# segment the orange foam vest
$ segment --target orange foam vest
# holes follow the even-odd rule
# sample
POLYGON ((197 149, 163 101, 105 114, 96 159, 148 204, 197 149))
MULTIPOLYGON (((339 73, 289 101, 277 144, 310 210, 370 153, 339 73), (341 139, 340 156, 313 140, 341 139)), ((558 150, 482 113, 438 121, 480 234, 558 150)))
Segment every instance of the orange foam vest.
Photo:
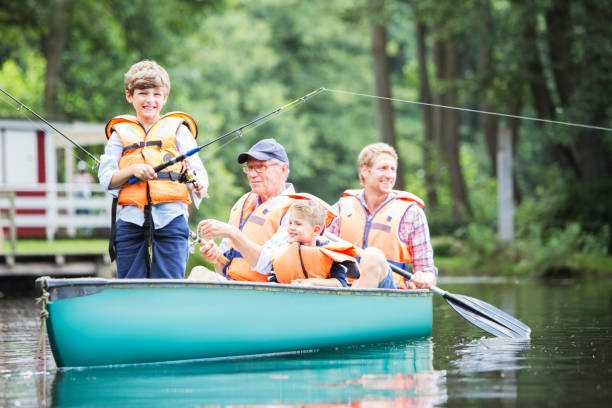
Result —
MULTIPOLYGON (((413 205, 417 205, 424 210, 424 203, 419 197, 411 193, 393 190, 394 195, 378 208, 369 221, 366 209, 357 197, 363 190, 346 190, 338 202, 340 209, 338 219, 340 230, 339 237, 362 249, 370 246, 374 246, 380 249, 388 260, 396 264, 412 265, 412 257, 410 245, 399 238, 399 225, 409 207, 413 205)), ((402 288, 407 288, 405 278, 393 272, 393 280, 402 288)))
MULTIPOLYGON (((236 203, 231 210, 228 223, 236 227, 250 239, 259 245, 264 245, 277 231, 281 223, 282 218, 290 207, 296 200, 305 199, 319 199, 314 196, 304 193, 275 196, 258 206, 258 196, 250 191, 242 196, 236 203)), ((243 257, 232 257, 231 253, 235 246, 230 239, 227 255, 231 259, 224 272, 231 280, 261 282, 267 282, 268 275, 254 271, 243 257)), ((328 213, 328 221, 334 217, 328 213)))
POLYGON ((278 250, 274 255, 271 260, 278 283, 290 284, 294 279, 315 278, 320 278, 325 279, 330 277, 331 268, 334 261, 338 262, 351 261, 356 262, 357 253, 353 245, 330 244, 322 246, 307 246, 296 243, 293 243, 278 250))
MULTIPOLYGON (((258 206, 258 196, 250 191, 241 197, 233 207, 230 213, 229 224, 235 226, 250 239, 258 245, 263 245, 267 241, 275 234, 279 227, 283 216, 294 201, 295 200, 284 195, 280 195, 270 199, 258 206)), ((240 281, 263 282, 267 282, 267 275, 258 272, 252 269, 246 260, 241 257, 235 257, 230 259, 230 263, 227 267, 224 272, 230 279, 240 281)), ((230 239, 229 244, 230 253, 234 246, 230 239)))
MULTIPOLYGON (((119 162, 119 170, 134 164, 148 164, 154 167, 167 161, 180 154, 176 142, 176 136, 180 126, 186 124, 195 139, 197 135, 197 127, 194 120, 187 114, 180 112, 172 112, 161 117, 147 133, 135 116, 125 115, 114 117, 106 126, 106 137, 109 138, 114 130, 123 142, 123 154, 119 162)), ((147 195, 147 185, 148 187, 152 205, 164 202, 179 202, 192 203, 186 185, 177 181, 183 170, 183 163, 176 163, 158 173, 158 179, 137 182, 133 184, 125 183, 121 188, 118 199, 118 205, 137 205, 142 211, 148 202, 147 195)))

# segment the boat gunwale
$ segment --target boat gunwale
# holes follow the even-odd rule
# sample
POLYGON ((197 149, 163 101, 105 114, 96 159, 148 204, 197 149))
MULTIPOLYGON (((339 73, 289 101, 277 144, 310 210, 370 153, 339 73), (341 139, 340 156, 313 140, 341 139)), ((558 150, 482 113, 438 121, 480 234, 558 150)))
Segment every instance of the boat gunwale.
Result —
POLYGON ((50 301, 95 294, 107 288, 117 289, 190 288, 222 288, 244 290, 269 291, 276 292, 305 293, 333 294, 357 296, 396 296, 405 297, 432 296, 432 292, 426 289, 415 289, 411 290, 399 289, 385 289, 371 288, 355 289, 347 287, 337 288, 301 286, 286 284, 250 282, 208 282, 185 279, 116 279, 94 278, 51 278, 46 276, 36 279, 36 289, 50 291, 50 301), (70 288, 76 287, 94 287, 98 289, 89 293, 81 293, 75 292, 68 296, 60 296, 55 289, 70 288))

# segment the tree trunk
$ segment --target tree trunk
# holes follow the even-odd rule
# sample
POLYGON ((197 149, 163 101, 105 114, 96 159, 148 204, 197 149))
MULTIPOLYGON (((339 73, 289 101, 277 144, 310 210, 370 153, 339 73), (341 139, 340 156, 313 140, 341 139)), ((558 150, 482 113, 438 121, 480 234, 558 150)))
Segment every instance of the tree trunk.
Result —
MULTIPOLYGON (((444 105, 443 92, 440 84, 445 82, 445 73, 443 68, 446 64, 445 57, 445 41, 438 39, 434 40, 433 53, 433 57, 435 69, 437 86, 432 96, 434 104, 439 105, 444 105)), ((445 115, 446 109, 438 107, 432 109, 433 123, 433 128, 434 143, 441 156, 445 156, 445 146, 443 141, 445 130, 445 115)), ((434 35, 437 36, 438 32, 434 35)))
MULTIPOLYGON (((517 148, 520 131, 520 120, 516 118, 508 118, 507 121, 509 129, 511 133, 512 141, 512 151, 517 152, 517 148)), ((519 206, 523 199, 522 194, 518 185, 516 174, 516 167, 513 167, 513 196, 516 204, 519 206)), ((510 114, 515 115, 515 116, 520 114, 521 107, 521 103, 519 102, 510 108, 510 114)), ((516 152, 514 156, 516 157, 516 152)))
POLYGON ((547 39, 550 62, 554 80, 559 98, 561 106, 566 107, 570 106, 570 98, 575 86, 574 78, 578 78, 580 74, 578 67, 573 63, 572 50, 572 34, 573 28, 569 8, 570 2, 564 1, 559 2, 552 2, 551 7, 546 13, 545 18, 547 26, 547 39))
MULTIPOLYGON (((386 98, 391 98, 391 90, 388 57, 386 50, 387 40, 387 36, 386 27, 375 19, 384 13, 383 2, 379 0, 371 0, 371 7, 375 20, 371 23, 371 50, 375 79, 375 91, 376 95, 386 98)), ((393 107, 390 99, 377 99, 377 113, 379 132, 381 141, 393 146, 397 151, 394 123, 393 107)), ((397 175, 396 186, 402 190, 405 186, 400 165, 397 175)))
MULTIPOLYGON (((495 112, 497 109, 497 103, 489 101, 486 95, 487 91, 492 85, 493 78, 495 77, 495 67, 493 61, 493 40, 494 30, 491 12, 490 0, 483 0, 480 8, 482 28, 480 29, 477 68, 480 79, 479 88, 480 99, 481 99, 480 109, 484 111, 495 112)), ((479 116, 481 131, 482 131, 490 163, 490 174, 492 178, 497 178, 497 137, 499 130, 499 120, 496 116, 484 114, 479 116)))
POLYGON ((56 103, 60 80, 61 66, 61 58, 65 47, 67 31, 66 25, 67 7, 65 0, 52 0, 49 9, 50 16, 49 21, 49 31, 48 36, 44 41, 44 54, 47 62, 45 76, 44 105, 44 109, 47 116, 52 119, 57 117, 56 103))
MULTIPOLYGON (((571 108, 571 97, 582 84, 590 79, 576 80, 583 77, 583 67, 575 65, 572 53, 574 40, 572 35, 573 31, 569 2, 552 2, 550 8, 546 13, 548 49, 554 79, 561 106, 566 109, 571 108)), ((605 143, 600 133, 585 129, 579 129, 574 135, 570 147, 570 151, 577 168, 579 177, 585 181, 595 181, 612 177, 612 166, 609 162, 605 143)), ((601 124, 607 123, 608 118, 607 107, 594 106, 586 121, 601 124)), ((589 53, 585 47, 586 61, 584 68, 588 69, 589 53)), ((598 25, 596 23, 586 28, 587 32, 598 25)), ((594 12, 594 16, 603 15, 603 13, 594 12)))
MULTIPOLYGON (((525 60, 525 68, 528 81, 534 101, 534 104, 538 117, 546 119, 555 119, 556 113, 556 107, 550 92, 546 84, 546 80, 536 43, 537 33, 537 16, 534 10, 526 8, 523 17, 523 53, 525 60)), ((547 141, 547 148, 553 160, 562 171, 578 175, 579 171, 569 149, 559 143, 552 141, 547 141)))
MULTIPOLYGON (((454 216, 457 221, 465 221, 471 214, 467 191, 460 163, 459 146, 460 148, 459 132, 460 120, 459 111, 452 109, 446 109, 444 115, 446 124, 444 135, 444 142, 446 154, 447 167, 449 172, 451 192, 453 199, 453 212, 454 216)), ((444 78, 449 82, 444 93, 444 104, 447 106, 457 106, 457 87, 456 82, 459 75, 459 58, 456 40, 450 40, 446 42, 445 51, 446 66, 443 68, 445 72, 444 78)))
MULTIPOLYGON (((429 207, 437 208, 438 200, 437 193, 435 188, 438 184, 438 180, 435 169, 435 149, 433 115, 434 108, 427 106, 422 106, 421 109, 423 125, 423 168, 425 175, 426 202, 429 207)), ((417 4, 413 2, 413 7, 415 18, 415 33, 417 49, 418 63, 419 91, 419 101, 426 103, 432 103, 431 91, 427 66, 427 52, 425 40, 427 33, 426 26, 420 21, 417 4)))

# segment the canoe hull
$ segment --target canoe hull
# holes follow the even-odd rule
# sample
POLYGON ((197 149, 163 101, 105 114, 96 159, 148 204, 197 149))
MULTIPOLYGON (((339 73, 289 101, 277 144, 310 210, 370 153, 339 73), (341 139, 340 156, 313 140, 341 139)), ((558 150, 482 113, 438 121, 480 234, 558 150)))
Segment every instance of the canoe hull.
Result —
POLYGON ((195 283, 191 281, 159 281, 80 279, 47 279, 52 300, 47 306, 49 313, 48 332, 52 350, 58 366, 73 367, 172 361, 317 349, 400 340, 430 335, 432 324, 432 295, 426 291, 350 290, 303 288, 287 285, 195 283))

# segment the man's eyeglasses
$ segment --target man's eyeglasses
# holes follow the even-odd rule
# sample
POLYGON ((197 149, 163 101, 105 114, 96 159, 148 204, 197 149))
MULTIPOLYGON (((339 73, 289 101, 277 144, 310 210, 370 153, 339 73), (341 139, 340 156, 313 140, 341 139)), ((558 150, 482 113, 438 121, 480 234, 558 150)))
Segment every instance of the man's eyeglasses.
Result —
POLYGON ((260 174, 264 172, 269 167, 279 165, 279 163, 273 163, 259 163, 250 165, 244 164, 242 167, 243 173, 247 174, 252 170, 256 171, 255 172, 260 174))

